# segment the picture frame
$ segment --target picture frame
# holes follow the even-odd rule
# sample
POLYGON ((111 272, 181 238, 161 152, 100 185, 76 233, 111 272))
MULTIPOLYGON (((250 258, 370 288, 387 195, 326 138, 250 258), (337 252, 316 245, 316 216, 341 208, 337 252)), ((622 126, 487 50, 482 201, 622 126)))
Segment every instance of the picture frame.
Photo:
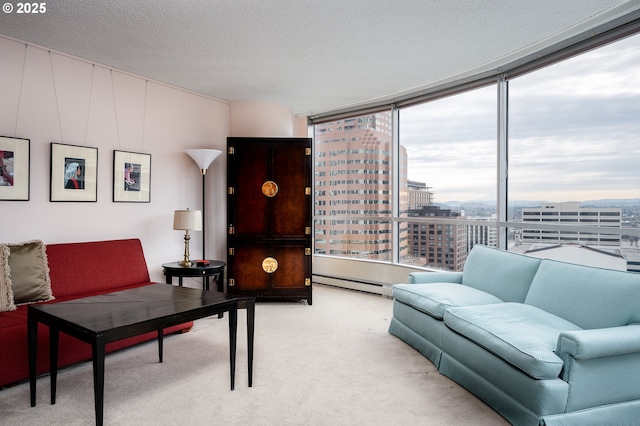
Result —
POLYGON ((51 151, 50 202, 97 202, 97 182, 98 148, 64 144, 51 142, 51 151))
POLYGON ((0 136, 0 201, 28 201, 30 198, 30 139, 0 136))
POLYGON ((146 203, 150 203, 151 163, 151 154, 114 150, 113 161, 113 202, 123 202, 146 203))

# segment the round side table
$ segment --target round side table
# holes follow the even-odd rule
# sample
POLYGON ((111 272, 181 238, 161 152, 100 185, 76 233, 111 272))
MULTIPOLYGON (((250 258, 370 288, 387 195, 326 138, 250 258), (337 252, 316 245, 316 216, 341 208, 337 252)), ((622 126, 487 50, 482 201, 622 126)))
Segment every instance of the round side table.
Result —
POLYGON ((167 284, 172 284, 172 277, 178 277, 179 287, 183 285, 182 277, 203 277, 203 289, 209 290, 209 278, 212 277, 216 280, 218 291, 223 293, 224 289, 224 271, 226 264, 225 262, 214 260, 209 260, 209 265, 201 266, 195 264, 189 267, 182 266, 177 262, 166 263, 162 265, 167 284))

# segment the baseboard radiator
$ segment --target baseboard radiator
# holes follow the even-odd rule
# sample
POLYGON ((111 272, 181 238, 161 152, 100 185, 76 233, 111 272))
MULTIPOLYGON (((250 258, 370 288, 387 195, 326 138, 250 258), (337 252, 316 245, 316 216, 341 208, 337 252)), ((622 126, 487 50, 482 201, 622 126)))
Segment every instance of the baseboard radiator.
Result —
POLYGON ((313 274, 313 282, 315 283, 364 292, 381 295, 381 296, 391 298, 391 285, 383 283, 359 280, 344 277, 313 274))

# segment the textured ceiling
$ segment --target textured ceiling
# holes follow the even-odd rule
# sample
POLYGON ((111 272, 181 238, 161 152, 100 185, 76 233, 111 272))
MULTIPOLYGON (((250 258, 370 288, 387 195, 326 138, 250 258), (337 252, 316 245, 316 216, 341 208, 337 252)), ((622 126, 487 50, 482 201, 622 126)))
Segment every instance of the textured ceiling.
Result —
POLYGON ((212 97, 229 101, 266 101, 286 106, 296 113, 316 113, 384 99, 422 89, 483 71, 489 70, 634 10, 640 9, 640 0, 472 0, 462 1, 440 0, 98 0, 58 0, 48 2, 45 14, 0 13, 0 34, 212 97))

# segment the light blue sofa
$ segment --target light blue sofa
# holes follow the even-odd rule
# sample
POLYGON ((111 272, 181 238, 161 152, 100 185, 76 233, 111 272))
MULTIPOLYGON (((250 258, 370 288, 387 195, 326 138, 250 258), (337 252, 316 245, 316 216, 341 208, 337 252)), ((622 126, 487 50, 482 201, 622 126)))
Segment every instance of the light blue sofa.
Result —
POLYGON ((640 275, 535 258, 483 246, 475 246, 469 254, 463 272, 419 272, 409 274, 409 284, 396 284, 393 288, 393 316, 388 331, 411 345, 434 363, 440 373, 459 383, 515 425, 548 426, 563 425, 640 425, 640 275))

